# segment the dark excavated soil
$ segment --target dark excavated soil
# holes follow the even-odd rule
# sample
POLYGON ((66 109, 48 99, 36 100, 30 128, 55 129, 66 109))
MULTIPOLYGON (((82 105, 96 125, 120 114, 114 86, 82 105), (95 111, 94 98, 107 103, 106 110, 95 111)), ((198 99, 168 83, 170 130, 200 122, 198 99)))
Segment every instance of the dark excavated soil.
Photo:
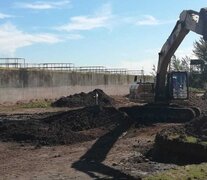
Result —
MULTIPOLYGON (((12 141, 42 145, 72 144, 89 140, 100 137, 88 151, 77 162, 73 163, 72 167, 79 171, 92 173, 97 167, 108 172, 108 169, 104 169, 104 166, 100 166, 100 162, 104 160, 107 154, 116 141, 128 128, 130 120, 123 113, 112 106, 107 106, 113 104, 113 100, 109 96, 105 96, 103 92, 98 90, 100 93, 99 97, 106 97, 104 98, 99 98, 99 105, 94 105, 95 103, 94 94, 87 93, 89 94, 82 93, 72 96, 65 97, 65 99, 60 99, 56 102, 58 107, 73 107, 86 106, 86 107, 63 112, 47 114, 42 117, 36 114, 36 115, 25 116, 25 118, 17 116, 5 116, 0 117, 0 140, 5 141, 12 141), (99 134, 100 129, 104 131, 104 134, 99 134)), ((162 165, 159 163, 149 161, 151 160, 160 162, 187 163, 203 162, 207 157, 207 153, 200 144, 189 145, 189 143, 183 143, 182 138, 187 134, 192 134, 200 138, 207 134, 205 130, 207 117, 190 122, 185 125, 181 125, 177 127, 166 128, 156 135, 155 144, 154 149, 147 152, 145 157, 144 151, 142 152, 144 155, 140 154, 135 154, 129 157, 127 156, 120 161, 121 168, 126 167, 126 173, 131 172, 154 172, 167 169, 173 167, 172 165, 162 165), (169 137, 179 133, 179 138, 173 140, 169 137)), ((191 96, 190 102, 186 104, 190 106, 194 105, 198 106, 204 110, 207 109, 205 105, 206 101, 196 96, 191 96)), ((154 144, 148 141, 149 137, 140 137, 141 131, 138 134, 141 147, 146 150, 154 144), (142 145, 144 141, 146 144, 142 145)), ((136 109, 131 109, 131 118, 140 120, 137 116, 141 116, 136 109)), ((152 127, 148 131, 152 132, 152 127)), ((158 115, 163 112, 158 112, 158 115)))
MULTIPOLYGON (((53 103, 53 106, 64 107, 62 106, 71 107, 85 106, 84 108, 56 113, 52 113, 49 115, 42 117, 36 115, 20 120, 19 118, 10 116, 8 119, 7 116, 0 118, 0 140, 5 141, 13 141, 44 145, 70 144, 90 140, 98 137, 104 134, 97 135, 99 133, 87 133, 86 131, 97 128, 101 129, 106 133, 113 129, 119 127, 121 123, 129 121, 128 117, 122 112, 123 109, 118 110, 111 105, 115 102, 112 97, 106 95, 102 90, 97 90, 97 89, 87 94, 85 93, 75 94, 75 95, 62 98, 53 103), (96 105, 94 96, 98 94, 98 105, 96 105)), ((189 148, 187 144, 181 145, 179 139, 171 144, 169 143, 173 142, 168 139, 168 135, 174 133, 181 134, 181 135, 186 133, 191 134, 200 138, 206 138, 207 134, 207 118, 203 117, 178 128, 168 129, 162 131, 156 136, 155 145, 156 151, 159 148, 157 157, 164 157, 165 155, 159 153, 166 151, 166 156, 174 158, 172 154, 170 152, 175 146, 176 150, 172 153, 179 154, 175 159, 179 157, 184 157, 180 150, 187 148, 189 148)), ((201 97, 198 97, 192 94, 188 103, 188 106, 195 105, 201 108, 204 112, 207 108, 205 99, 201 100, 201 97)), ((137 109, 130 109, 132 119, 136 119, 139 113, 137 115, 137 109)), ((188 157, 187 158, 193 155, 191 153, 188 157)))
POLYGON ((127 120, 125 115, 116 109, 112 107, 93 106, 54 114, 45 118, 39 120, 35 119, 23 120, 11 120, 12 118, 8 120, 4 119, 0 121, 0 139, 4 141, 11 141, 24 142, 35 143, 45 145, 68 144, 90 140, 96 138, 97 134, 94 136, 86 133, 82 133, 82 131, 90 129, 99 127, 106 130, 106 132, 118 126, 121 121, 127 120))
POLYGON ((199 96, 195 93, 190 93, 189 101, 182 101, 178 103, 185 106, 194 106, 200 108, 202 113, 200 117, 195 118, 187 122, 176 127, 171 127, 163 130, 156 135, 154 147, 148 152, 147 156, 152 159, 156 161, 163 162, 168 162, 182 164, 194 163, 207 162, 207 101, 206 94, 199 96))
POLYGON ((99 131, 96 132, 88 133, 85 131, 96 128, 100 128, 103 133, 107 132, 116 127, 122 122, 127 120, 126 116, 121 112, 112 106, 114 99, 107 95, 100 89, 95 89, 94 91, 87 93, 82 93, 60 98, 51 105, 58 107, 83 107, 78 109, 55 113, 49 113, 46 115, 39 116, 35 114, 27 116, 22 116, 20 117, 15 115, 11 116, 1 116, 0 121, 0 140, 7 141, 13 141, 34 143, 46 145, 69 144, 90 140, 102 135, 104 134, 99 135, 99 131), (99 97, 96 100, 95 96, 99 97))
POLYGON ((148 156, 152 158, 154 160, 161 162, 168 162, 182 164, 194 163, 207 162, 207 116, 201 116, 201 117, 193 119, 192 121, 176 127, 171 127, 163 130, 157 134, 155 140, 155 144, 152 150, 148 152, 148 156))
POLYGON ((88 93, 81 92, 81 93, 68 96, 64 97, 62 97, 54 102, 52 104, 53 107, 80 107, 87 106, 100 105, 104 106, 109 105, 113 105, 114 101, 115 100, 106 94, 100 89, 96 89, 88 93))
POLYGON ((186 164, 206 162, 207 160, 207 147, 205 142, 203 145, 203 141, 200 140, 202 139, 195 139, 196 136, 193 136, 186 131, 186 127, 182 126, 178 127, 176 127, 162 130, 161 132, 156 135, 154 148, 149 153, 148 151, 148 155, 153 159, 159 162, 164 162, 180 164, 186 164))
POLYGON ((188 123, 185 124, 185 128, 187 133, 200 139, 204 141, 207 141, 207 116, 203 116, 196 118, 188 123))

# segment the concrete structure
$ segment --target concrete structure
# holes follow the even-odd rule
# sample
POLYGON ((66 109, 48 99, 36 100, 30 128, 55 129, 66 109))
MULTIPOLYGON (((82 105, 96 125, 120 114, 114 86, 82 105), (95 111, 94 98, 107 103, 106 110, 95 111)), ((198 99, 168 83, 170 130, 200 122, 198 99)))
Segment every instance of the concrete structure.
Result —
POLYGON ((88 92, 96 88, 100 88, 106 93, 110 95, 121 95, 128 94, 129 90, 129 84, 133 82, 134 75, 115 74, 97 73, 87 72, 84 73, 72 71, 59 71, 32 69, 28 69, 24 68, 20 69, 3 69, 3 67, 0 71, 0 103, 7 102, 15 102, 21 100, 41 99, 45 98, 50 99, 58 98, 62 96, 67 96, 76 93, 84 92, 88 92))

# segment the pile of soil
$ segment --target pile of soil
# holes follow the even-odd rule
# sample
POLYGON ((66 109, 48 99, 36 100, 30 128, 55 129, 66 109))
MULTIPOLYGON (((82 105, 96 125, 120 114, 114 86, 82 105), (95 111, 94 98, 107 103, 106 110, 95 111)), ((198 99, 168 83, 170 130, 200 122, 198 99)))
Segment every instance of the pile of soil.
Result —
POLYGON ((202 116, 197 118, 196 118, 192 121, 188 123, 187 122, 185 126, 186 132, 186 133, 191 135, 200 139, 200 140, 207 141, 207 116, 202 116))
POLYGON ((5 119, 0 121, 0 140, 5 141, 10 141, 25 142, 35 144, 46 145, 69 144, 85 141, 97 138, 97 134, 84 133, 84 130, 95 128, 103 128, 106 132, 118 126, 121 121, 127 121, 126 116, 115 108, 111 107, 92 106, 90 107, 86 107, 81 109, 68 111, 54 114, 54 112, 51 116, 41 119, 17 120, 5 119))
POLYGON ((157 134, 155 140, 155 144, 153 148, 149 154, 152 158, 154 160, 164 162, 168 162, 182 164, 194 163, 207 162, 207 116, 202 116, 197 118, 196 118, 189 122, 182 125, 180 125, 176 127, 171 127, 163 130, 157 134))
POLYGON ((48 124, 45 124, 40 121, 36 120, 25 120, 23 121, 3 121, 0 126, 0 139, 5 142, 12 141, 14 141, 24 143, 29 143, 37 145, 46 145, 67 144, 71 144, 75 142, 79 142, 86 141, 92 139, 92 137, 83 135, 84 134, 76 133, 68 129, 57 127, 52 126, 48 124))
POLYGON ((126 118, 126 116, 115 108, 113 107, 93 106, 89 106, 91 107, 86 107, 81 109, 69 111, 64 112, 60 114, 54 115, 52 117, 48 117, 44 119, 43 118, 43 122, 54 125, 55 127, 62 126, 75 132, 80 131, 86 130, 98 127, 111 128, 109 127, 113 126, 122 121, 126 118))
POLYGON ((97 105, 103 105, 101 106, 113 105, 115 100, 106 94, 100 89, 96 89, 88 93, 80 92, 82 93, 71 95, 66 97, 62 97, 56 101, 52 103, 52 106, 55 107, 71 107, 69 108, 78 107, 90 106, 97 105))

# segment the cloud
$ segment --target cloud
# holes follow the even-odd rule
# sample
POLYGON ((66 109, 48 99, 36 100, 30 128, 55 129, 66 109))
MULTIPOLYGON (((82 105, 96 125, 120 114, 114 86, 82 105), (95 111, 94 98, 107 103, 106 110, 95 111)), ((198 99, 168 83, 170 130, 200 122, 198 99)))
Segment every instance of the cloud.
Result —
POLYGON ((77 40, 85 38, 81 35, 79 34, 68 34, 70 35, 65 35, 64 38, 66 39, 73 40, 77 40))
POLYGON ((89 30, 97 28, 105 27, 107 26, 106 23, 108 19, 107 17, 90 17, 82 16, 78 16, 76 17, 72 17, 70 21, 71 22, 67 24, 59 27, 58 29, 61 30, 69 31, 80 30, 89 30))
POLYGON ((58 2, 52 1, 53 2, 49 1, 48 2, 46 1, 47 2, 42 1, 38 1, 31 3, 33 2, 29 3, 16 3, 15 6, 19 8, 30 9, 37 10, 41 10, 52 9, 61 8, 65 7, 65 6, 70 4, 70 1, 68 0, 64 0, 62 1, 56 1, 58 2))
POLYGON ((1 13, 0 14, 0 19, 2 19, 11 18, 15 16, 7 14, 1 13))
POLYGON ((145 15, 144 14, 143 19, 138 20, 136 23, 136 25, 156 25, 160 24, 160 21, 158 20, 154 17, 150 15, 145 15))
POLYGON ((160 20, 151 15, 143 15, 138 18, 136 17, 127 17, 123 18, 123 22, 136 25, 139 26, 153 26, 166 24, 175 23, 175 20, 160 20))
POLYGON ((34 34, 30 34, 17 29, 17 27, 10 23, 6 23, 0 26, 0 54, 5 55, 10 55, 14 54, 17 49, 20 48, 33 45, 34 44, 41 43, 52 44, 57 43, 61 41, 61 39, 55 35, 51 34, 44 33, 34 34))
POLYGON ((63 25, 56 28, 57 29, 63 31, 75 31, 90 30, 98 28, 109 28, 110 24, 110 20, 112 19, 111 7, 110 4, 106 4, 97 11, 92 15, 84 16, 79 16, 71 17, 69 23, 63 25))

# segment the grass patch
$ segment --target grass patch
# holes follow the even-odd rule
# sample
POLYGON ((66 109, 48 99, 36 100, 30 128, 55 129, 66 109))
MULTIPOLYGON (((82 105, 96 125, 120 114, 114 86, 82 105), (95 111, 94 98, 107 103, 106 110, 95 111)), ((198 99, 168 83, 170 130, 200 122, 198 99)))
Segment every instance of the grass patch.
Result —
POLYGON ((182 166, 177 168, 164 171, 164 172, 149 176, 143 179, 146 180, 181 180, 194 180, 192 179, 206 180, 207 178, 207 163, 201 163, 203 164, 196 165, 192 165, 182 166))
POLYGON ((24 108, 47 108, 51 107, 51 102, 53 101, 38 100, 37 101, 33 101, 26 103, 17 105, 19 106, 17 107, 24 108))
POLYGON ((171 135, 169 136, 169 140, 173 140, 178 139, 185 143, 187 143, 196 144, 194 143, 200 144, 204 146, 207 146, 207 141, 203 141, 198 138, 193 136, 189 136, 185 134, 180 134, 182 135, 176 134, 171 135))
POLYGON ((198 141, 199 140, 195 137, 191 136, 185 136, 184 141, 190 143, 197 143, 198 141))
POLYGON ((189 136, 185 134, 180 134, 182 135, 177 134, 173 134, 168 137, 169 140, 173 140, 177 139, 183 142, 183 143, 187 143, 196 144, 194 143, 200 144, 204 146, 207 146, 207 141, 203 141, 198 138, 193 136, 189 136))

